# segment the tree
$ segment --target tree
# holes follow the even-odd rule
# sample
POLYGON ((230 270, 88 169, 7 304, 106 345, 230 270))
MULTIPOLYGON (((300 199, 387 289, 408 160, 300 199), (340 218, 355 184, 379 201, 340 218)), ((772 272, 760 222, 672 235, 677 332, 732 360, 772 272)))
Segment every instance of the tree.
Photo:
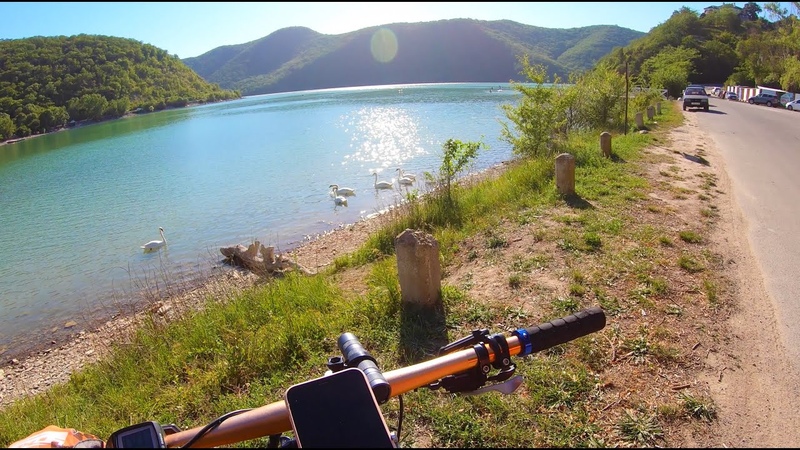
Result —
POLYGON ((11 138, 14 134, 16 130, 16 126, 11 118, 8 114, 0 112, 0 142, 11 138))
POLYGON ((59 127, 63 127, 69 119, 69 115, 64 107, 51 106, 40 113, 39 118, 41 125, 46 131, 50 131, 59 127))
POLYGON ((657 54, 644 62, 641 69, 640 78, 642 82, 652 88, 663 89, 667 89, 670 96, 679 97, 684 89, 688 84, 694 65, 694 61, 698 58, 699 54, 698 50, 681 47, 667 47, 657 54))
POLYGON ((527 55, 519 58, 522 68, 521 72, 530 83, 512 83, 512 87, 523 95, 517 106, 507 104, 502 106, 507 118, 514 124, 514 131, 506 122, 502 123, 501 135, 503 139, 512 144, 514 153, 527 156, 535 156, 553 150, 559 130, 563 129, 567 119, 563 106, 559 100, 559 89, 560 79, 556 76, 551 86, 547 85, 548 79, 545 67, 541 65, 530 65, 527 55))
POLYGON ((762 12, 762 8, 758 4, 754 2, 747 2, 742 9, 741 15, 745 20, 754 21, 758 20, 758 14, 762 12))
POLYGON ((579 78, 576 83, 576 90, 581 96, 580 116, 584 127, 593 128, 603 128, 607 127, 622 128, 624 116, 624 103, 623 99, 625 94, 625 76, 608 67, 598 65, 597 67, 579 78))
POLYGON ((768 3, 765 3, 763 9, 769 17, 773 20, 782 20, 788 16, 788 9, 783 7, 777 2, 772 2, 768 3))
POLYGON ((447 201, 452 203, 452 184, 458 174, 472 162, 476 157, 478 151, 485 145, 481 142, 464 142, 454 139, 448 139, 443 145, 443 149, 444 153, 442 163, 439 170, 439 179, 437 181, 443 186, 447 201))
POLYGON ((68 103, 68 110, 70 117, 76 120, 83 120, 87 119, 96 120, 101 120, 108 106, 108 102, 101 94, 86 94, 76 98, 71 99, 68 103))
POLYGON ((780 76, 783 66, 783 62, 785 58, 779 41, 774 33, 763 32, 752 36, 746 39, 741 40, 737 46, 737 51, 740 60, 740 64, 737 70, 742 71, 758 85, 774 85, 773 88, 780 84, 780 76))
POLYGON ((800 91, 800 60, 793 58, 785 60, 784 72, 780 79, 780 83, 783 89, 792 92, 800 91))

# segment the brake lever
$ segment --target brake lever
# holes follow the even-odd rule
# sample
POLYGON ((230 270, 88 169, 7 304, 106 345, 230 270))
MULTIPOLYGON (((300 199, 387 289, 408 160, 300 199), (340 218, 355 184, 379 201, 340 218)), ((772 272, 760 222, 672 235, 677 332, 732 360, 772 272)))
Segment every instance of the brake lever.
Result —
POLYGON ((472 391, 461 392, 460 395, 473 396, 483 394, 492 391, 496 391, 502 394, 507 395, 511 394, 522 385, 524 379, 521 375, 517 375, 503 382, 482 387, 472 391))

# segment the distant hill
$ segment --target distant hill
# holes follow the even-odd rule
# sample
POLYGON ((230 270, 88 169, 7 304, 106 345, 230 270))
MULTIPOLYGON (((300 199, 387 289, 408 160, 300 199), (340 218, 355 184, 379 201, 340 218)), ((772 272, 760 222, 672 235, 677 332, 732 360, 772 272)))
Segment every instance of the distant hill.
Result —
POLYGON ((23 137, 57 129, 72 121, 101 120, 119 117, 132 110, 145 112, 195 103, 200 103, 239 98, 240 93, 224 89, 203 79, 176 57, 159 48, 135 40, 115 37, 82 34, 74 36, 38 37, 10 40, 0 40, 0 141, 14 137, 23 137))
POLYGON ((532 63, 546 66, 549 73, 567 77, 570 72, 590 69, 596 61, 616 47, 625 46, 646 33, 616 26, 603 25, 566 29, 551 29, 521 24, 510 20, 486 21, 467 19, 454 19, 419 23, 398 23, 369 28, 338 35, 325 35, 304 27, 292 27, 279 30, 263 38, 243 44, 220 47, 199 56, 183 59, 184 63, 206 80, 227 89, 235 89, 245 95, 351 86, 418 83, 455 82, 507 82, 512 79, 520 81, 518 56, 527 54, 532 63), (388 62, 381 62, 372 55, 371 48, 374 40, 383 42, 387 48, 393 48, 392 34, 396 39, 396 56, 388 62))

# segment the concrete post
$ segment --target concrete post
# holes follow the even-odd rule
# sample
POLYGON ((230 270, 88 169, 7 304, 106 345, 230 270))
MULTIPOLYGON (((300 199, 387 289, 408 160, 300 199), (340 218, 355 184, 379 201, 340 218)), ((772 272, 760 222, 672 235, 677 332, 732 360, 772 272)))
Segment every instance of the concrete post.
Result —
POLYGON ((437 311, 443 310, 441 298, 441 270, 439 256, 439 244, 432 236, 421 231, 407 229, 395 238, 395 247, 399 282, 401 291, 401 303, 403 308, 410 306, 416 309, 422 308, 437 311))
POLYGON ((656 105, 656 113, 657 115, 661 115, 662 114, 661 107, 661 102, 657 102, 656 105))
POLYGON ((646 110, 647 116, 648 121, 652 121, 655 115, 655 110, 654 106, 650 105, 652 106, 648 106, 646 110))
POLYGON ((556 184, 559 194, 564 196, 575 195, 575 157, 567 153, 562 153, 556 157, 555 166, 555 172, 556 184))
POLYGON ((600 146, 602 153, 604 157, 611 157, 611 134, 608 132, 602 132, 600 135, 600 146))
POLYGON ((635 121, 637 129, 642 130, 640 129, 644 129, 644 125, 643 114, 642 112, 637 112, 635 117, 635 121))

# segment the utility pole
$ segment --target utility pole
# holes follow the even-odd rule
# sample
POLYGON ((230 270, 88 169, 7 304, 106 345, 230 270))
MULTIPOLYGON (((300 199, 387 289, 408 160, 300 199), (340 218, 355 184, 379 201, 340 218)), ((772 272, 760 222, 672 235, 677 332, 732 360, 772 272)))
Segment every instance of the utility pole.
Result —
POLYGON ((628 57, 623 50, 623 56, 625 60, 625 120, 625 129, 624 134, 627 135, 628 131, 628 110, 629 88, 629 82, 628 61, 628 57))

